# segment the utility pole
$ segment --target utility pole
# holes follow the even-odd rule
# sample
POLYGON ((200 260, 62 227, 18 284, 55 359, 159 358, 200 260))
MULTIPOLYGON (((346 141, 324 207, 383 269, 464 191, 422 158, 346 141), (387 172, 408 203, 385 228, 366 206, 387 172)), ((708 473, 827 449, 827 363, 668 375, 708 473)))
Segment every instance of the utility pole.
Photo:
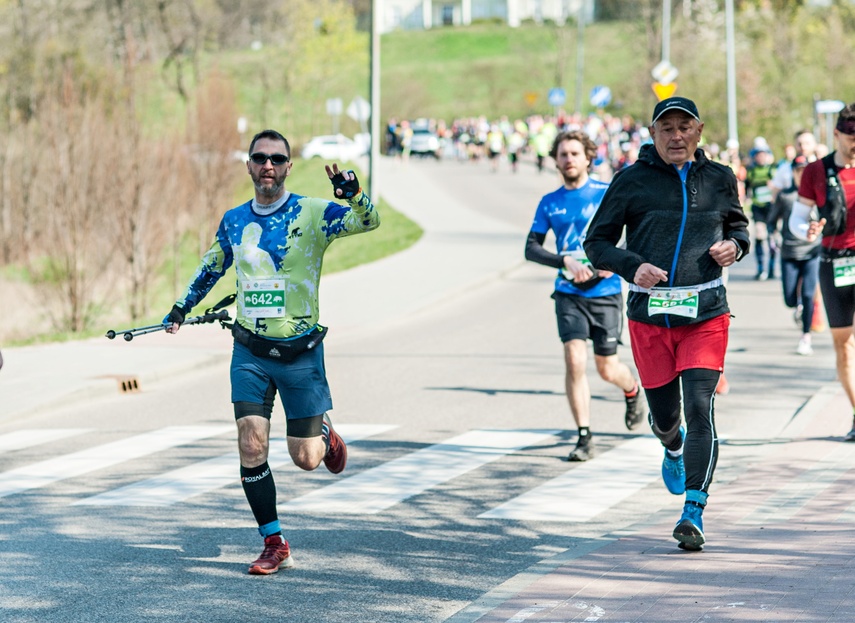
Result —
POLYGON ((662 36, 662 50, 661 61, 670 62, 670 42, 671 20, 671 0, 663 0, 662 36))
POLYGON ((370 31, 370 114, 369 121, 370 143, 368 181, 368 194, 376 203, 379 199, 376 192, 378 187, 375 164, 379 158, 381 137, 380 132, 380 39, 379 6, 382 0, 372 0, 371 6, 370 31))
POLYGON ((726 10, 726 48, 727 70, 727 95, 728 117, 728 143, 738 145, 738 136, 735 69, 735 44, 734 21, 734 5, 733 0, 726 0, 725 4, 726 10))
POLYGON ((578 26, 577 43, 577 56, 575 98, 575 113, 581 116, 582 89, 582 85, 584 69, 584 37, 586 0, 581 0, 577 22, 578 26))

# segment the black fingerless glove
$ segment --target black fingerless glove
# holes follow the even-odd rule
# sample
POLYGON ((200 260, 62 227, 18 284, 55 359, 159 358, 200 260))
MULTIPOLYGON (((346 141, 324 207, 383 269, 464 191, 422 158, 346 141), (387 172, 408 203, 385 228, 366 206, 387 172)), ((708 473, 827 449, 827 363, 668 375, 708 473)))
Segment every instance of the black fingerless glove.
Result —
POLYGON ((181 324, 185 321, 185 312, 180 306, 174 305, 168 315, 163 319, 163 324, 168 324, 170 325, 174 323, 181 324))
MULTIPOLYGON (((359 182, 355 174, 352 180, 346 180, 343 174, 341 172, 334 175, 330 180, 335 190, 336 189, 341 189, 342 193, 340 197, 336 194, 337 198, 349 199, 354 197, 360 190, 359 182)), ((353 173, 353 171, 349 171, 349 173, 353 173)))

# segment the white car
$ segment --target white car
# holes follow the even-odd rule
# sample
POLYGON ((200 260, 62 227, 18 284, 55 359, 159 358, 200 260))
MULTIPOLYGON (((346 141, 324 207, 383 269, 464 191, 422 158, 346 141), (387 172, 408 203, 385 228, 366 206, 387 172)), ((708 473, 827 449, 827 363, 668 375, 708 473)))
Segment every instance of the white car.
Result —
POLYGON ((327 160, 346 162, 353 160, 368 152, 365 146, 341 134, 314 137, 303 146, 301 153, 303 159, 321 158, 327 160))

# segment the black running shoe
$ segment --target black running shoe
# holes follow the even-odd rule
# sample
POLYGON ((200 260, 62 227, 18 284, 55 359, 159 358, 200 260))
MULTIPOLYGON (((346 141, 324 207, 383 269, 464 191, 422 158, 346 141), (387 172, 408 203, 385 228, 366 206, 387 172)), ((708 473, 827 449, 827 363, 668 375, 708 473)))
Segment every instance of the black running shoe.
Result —
POLYGON ((634 430, 645 418, 647 410, 646 400, 640 387, 635 396, 625 398, 626 402, 625 423, 628 430, 634 430))
POLYGON ((570 452, 567 458, 567 461, 574 462, 584 462, 594 457, 594 447, 589 434, 583 437, 580 437, 574 450, 570 452))

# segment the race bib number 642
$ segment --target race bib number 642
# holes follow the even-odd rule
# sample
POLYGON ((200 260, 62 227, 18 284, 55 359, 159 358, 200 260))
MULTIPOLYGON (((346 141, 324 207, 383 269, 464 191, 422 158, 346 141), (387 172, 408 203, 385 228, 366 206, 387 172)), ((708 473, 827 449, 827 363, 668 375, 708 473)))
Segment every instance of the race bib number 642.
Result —
POLYGON ((284 281, 277 279, 241 280, 241 298, 244 316, 248 318, 271 318, 284 316, 285 302, 285 296, 284 281))

